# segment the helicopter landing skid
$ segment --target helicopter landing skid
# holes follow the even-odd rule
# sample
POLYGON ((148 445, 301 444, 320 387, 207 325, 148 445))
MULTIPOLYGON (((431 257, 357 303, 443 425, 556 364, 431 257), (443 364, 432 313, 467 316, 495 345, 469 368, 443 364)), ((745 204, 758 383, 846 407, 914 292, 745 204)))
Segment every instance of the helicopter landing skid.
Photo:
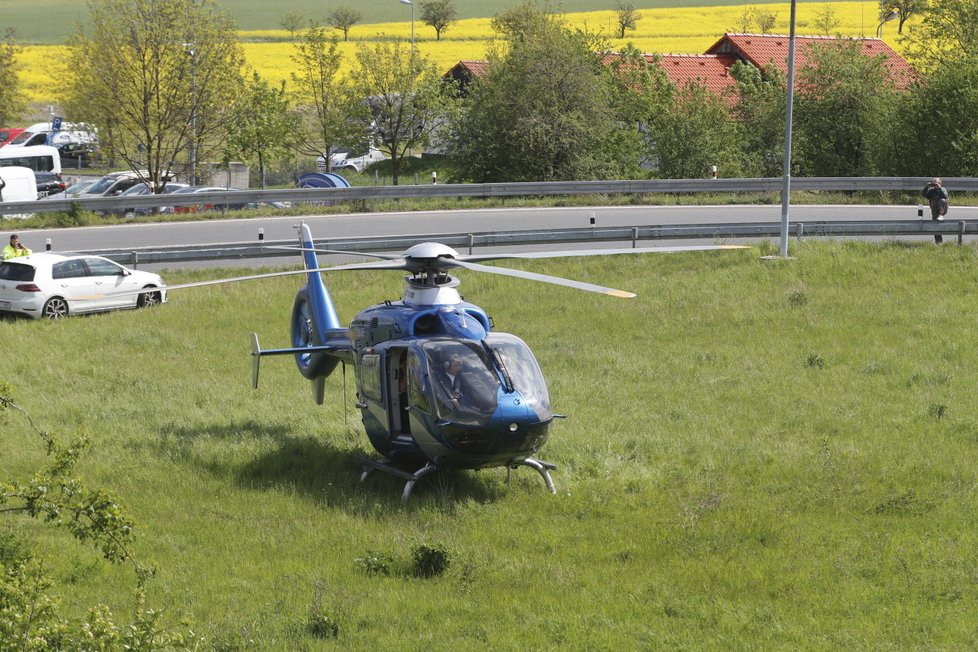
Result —
POLYGON ((550 493, 555 494, 557 493, 555 486, 548 471, 557 469, 556 464, 540 460, 531 457, 514 464, 507 468, 507 474, 506 481, 509 482, 511 469, 515 469, 519 466, 527 466, 536 470, 543 478, 550 493))
POLYGON ((407 503, 416 482, 425 476, 440 469, 437 465, 430 462, 418 470, 412 473, 404 470, 393 465, 389 459, 385 458, 378 460, 356 455, 356 459, 363 464, 363 471, 360 478, 362 483, 376 469, 403 479, 407 481, 402 494, 402 503, 407 503))

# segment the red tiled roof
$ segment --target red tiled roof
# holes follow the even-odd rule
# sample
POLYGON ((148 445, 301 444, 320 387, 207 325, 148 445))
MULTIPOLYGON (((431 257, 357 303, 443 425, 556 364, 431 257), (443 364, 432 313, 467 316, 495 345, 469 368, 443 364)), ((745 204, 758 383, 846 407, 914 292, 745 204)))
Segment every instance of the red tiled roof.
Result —
POLYGON ((444 75, 445 77, 458 75, 458 73, 466 73, 470 78, 479 77, 485 73, 488 65, 488 61, 472 60, 461 60, 444 75))
MULTIPOLYGON (((728 70, 737 60, 735 56, 727 54, 707 54, 701 55, 668 54, 662 55, 660 63, 669 79, 679 87, 683 87, 686 83, 694 81, 702 83, 706 88, 715 94, 722 96, 727 89, 735 84, 735 80, 729 75, 728 70)), ((644 55, 648 63, 656 63, 656 55, 644 55)))
MULTIPOLYGON (((760 69, 771 62, 783 72, 787 73, 787 59, 790 36, 785 35, 757 34, 731 34, 727 33, 707 50, 707 54, 739 56, 760 69)), ((860 44, 863 53, 869 56, 883 55, 899 87, 906 87, 917 75, 911 66, 881 39, 871 38, 859 38, 854 40, 860 44)), ((823 36, 795 36, 795 67, 796 71, 808 64, 808 52, 813 44, 839 42, 838 38, 823 36)))

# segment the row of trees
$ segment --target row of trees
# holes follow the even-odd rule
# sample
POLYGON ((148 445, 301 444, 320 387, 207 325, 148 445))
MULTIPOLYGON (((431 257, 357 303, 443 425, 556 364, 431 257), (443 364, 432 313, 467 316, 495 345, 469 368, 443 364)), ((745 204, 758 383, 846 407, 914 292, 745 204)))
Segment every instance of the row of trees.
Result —
MULTIPOLYGON (((419 17, 422 23, 428 25, 436 31, 436 40, 440 40, 440 36, 452 24, 456 22, 457 12, 452 0, 421 0, 420 5, 420 13, 419 17)), ((358 10, 344 6, 339 6, 328 11, 326 15, 326 24, 343 33, 344 40, 348 40, 349 30, 362 19, 362 15, 358 10)), ((297 33, 301 32, 307 21, 303 14, 295 10, 290 10, 281 15, 279 25, 290 32, 290 38, 295 39, 297 33)))
MULTIPOLYGON (((560 17, 530 2, 510 8, 492 19, 499 38, 487 54, 486 72, 460 94, 429 61, 402 41, 382 41, 360 46, 350 67, 344 65, 335 34, 315 24, 299 32, 290 87, 271 85, 254 71, 242 76, 243 60, 231 23, 213 0, 105 0, 92 5, 91 33, 76 36, 66 86, 68 116, 97 127, 103 149, 134 168, 143 166, 156 186, 182 161, 246 159, 263 171, 270 160, 328 155, 338 147, 363 149, 372 144, 388 154, 396 184, 406 155, 434 145, 455 163, 455 180, 473 182, 706 176, 714 164, 723 176, 780 176, 782 163, 786 93, 784 77, 777 69, 738 64, 730 71, 737 84, 729 96, 720 97, 695 82, 679 88, 668 80, 663 69, 632 48, 611 55, 601 37, 568 27, 560 17)), ((933 0, 904 39, 922 77, 903 89, 880 58, 863 55, 856 42, 842 39, 812 48, 797 78, 793 174, 809 176, 975 175, 978 152, 978 49, 974 37, 978 19, 963 0, 933 0)), ((0 46, 0 81, 15 50, 0 46)), ((0 91, 17 87, 15 78, 0 91)))

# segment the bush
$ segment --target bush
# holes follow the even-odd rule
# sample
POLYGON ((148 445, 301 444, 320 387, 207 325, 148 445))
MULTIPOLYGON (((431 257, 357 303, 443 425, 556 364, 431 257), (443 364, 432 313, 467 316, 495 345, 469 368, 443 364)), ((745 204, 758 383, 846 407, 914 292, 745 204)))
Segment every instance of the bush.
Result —
POLYGON ((428 578, 440 575, 447 569, 450 563, 450 555, 447 547, 441 544, 428 545, 423 543, 412 547, 413 573, 415 577, 428 578))

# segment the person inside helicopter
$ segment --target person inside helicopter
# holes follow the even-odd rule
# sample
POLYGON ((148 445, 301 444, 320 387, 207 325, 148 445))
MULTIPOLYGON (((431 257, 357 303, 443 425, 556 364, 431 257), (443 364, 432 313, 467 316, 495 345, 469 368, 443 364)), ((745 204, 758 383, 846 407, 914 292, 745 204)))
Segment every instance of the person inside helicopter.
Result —
POLYGON ((431 384, 440 417, 461 423, 478 422, 488 419, 496 409, 498 399, 497 394, 500 384, 495 371, 488 362, 478 343, 433 341, 424 345, 429 359, 429 366, 433 371, 431 384))

